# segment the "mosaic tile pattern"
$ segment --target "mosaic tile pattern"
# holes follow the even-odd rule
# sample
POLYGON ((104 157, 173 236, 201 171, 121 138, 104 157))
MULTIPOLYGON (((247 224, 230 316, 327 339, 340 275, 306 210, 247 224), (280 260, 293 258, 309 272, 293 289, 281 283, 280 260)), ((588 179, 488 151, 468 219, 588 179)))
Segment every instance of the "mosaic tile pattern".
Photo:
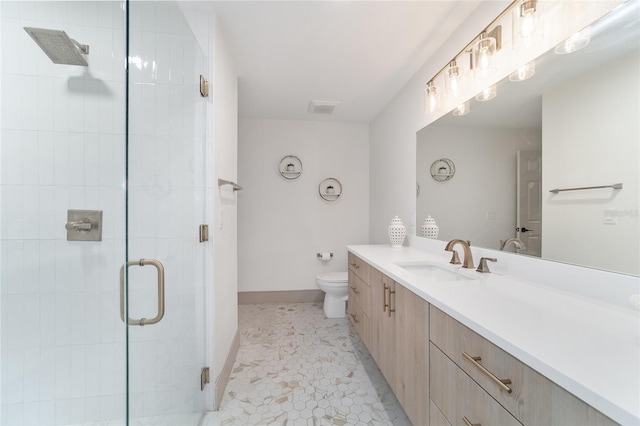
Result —
POLYGON ((240 349, 219 411, 208 413, 202 421, 202 426, 234 425, 410 425, 408 418, 355 330, 347 319, 327 319, 319 303, 240 305, 239 310, 240 349))

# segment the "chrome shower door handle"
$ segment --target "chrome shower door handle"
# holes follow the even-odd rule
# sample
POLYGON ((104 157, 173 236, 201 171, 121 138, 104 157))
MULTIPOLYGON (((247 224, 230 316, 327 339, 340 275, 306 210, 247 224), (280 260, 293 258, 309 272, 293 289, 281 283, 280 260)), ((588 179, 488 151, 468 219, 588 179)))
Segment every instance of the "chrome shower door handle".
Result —
MULTIPOLYGON (((131 260, 127 262, 127 268, 130 266, 145 266, 150 265, 155 267, 157 271, 157 275, 158 279, 157 283, 157 297, 158 299, 157 314, 154 318, 149 319, 145 318, 137 319, 127 318, 127 323, 130 325, 137 325, 142 326, 155 324, 161 321, 164 315, 165 309, 164 276, 164 267, 160 261, 153 259, 140 259, 136 260, 131 260)), ((125 274, 124 265, 120 269, 120 315, 123 322, 125 322, 125 302, 124 279, 125 274)))

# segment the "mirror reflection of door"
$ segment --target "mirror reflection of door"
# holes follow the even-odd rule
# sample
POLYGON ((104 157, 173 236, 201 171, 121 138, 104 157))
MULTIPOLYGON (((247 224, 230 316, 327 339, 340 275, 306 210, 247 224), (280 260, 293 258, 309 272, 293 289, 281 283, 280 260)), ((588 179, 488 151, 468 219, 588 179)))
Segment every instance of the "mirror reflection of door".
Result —
POLYGON ((527 250, 520 250, 519 253, 535 256, 541 256, 542 205, 541 176, 541 151, 517 151, 517 184, 516 235, 524 244, 527 250))

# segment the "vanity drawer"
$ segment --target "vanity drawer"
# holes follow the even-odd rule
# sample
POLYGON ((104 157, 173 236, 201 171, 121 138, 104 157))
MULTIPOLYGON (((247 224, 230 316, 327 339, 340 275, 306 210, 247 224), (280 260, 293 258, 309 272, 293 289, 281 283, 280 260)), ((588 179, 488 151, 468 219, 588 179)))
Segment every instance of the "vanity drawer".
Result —
POLYGON ((429 399, 430 406, 429 407, 429 426, 451 426, 451 425, 444 415, 431 399, 429 399))
POLYGON ((349 279, 348 300, 357 303, 361 308, 367 315, 370 311, 371 296, 371 292, 370 288, 360 277, 350 270, 349 273, 349 279))
POLYGON ((365 283, 369 284, 369 272, 370 266, 364 261, 357 256, 349 252, 348 255, 349 270, 352 271, 362 279, 365 283))
POLYGON ((435 345, 523 424, 541 425, 616 425, 613 421, 506 352, 438 309, 432 306, 430 310, 430 339, 435 345), (500 379, 511 383, 499 384, 500 379))
POLYGON ((354 303, 353 301, 349 301, 348 306, 348 311, 349 319, 354 327, 358 333, 363 342, 368 346, 371 340, 372 327, 371 321, 368 317, 364 312, 358 303, 354 303))
POLYGON ((431 362, 430 377, 430 397, 436 407, 432 406, 431 411, 437 410, 441 411, 432 413, 432 417, 438 424, 465 425, 465 418, 471 424, 510 426, 522 426, 519 422, 442 352, 434 345, 430 343, 430 358, 431 362))

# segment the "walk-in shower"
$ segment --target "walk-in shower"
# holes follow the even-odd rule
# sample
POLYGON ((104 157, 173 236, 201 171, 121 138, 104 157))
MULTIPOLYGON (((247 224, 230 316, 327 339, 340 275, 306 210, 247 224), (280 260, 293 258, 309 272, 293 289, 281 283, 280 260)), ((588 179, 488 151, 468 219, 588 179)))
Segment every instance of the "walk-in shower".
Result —
POLYGON ((88 425, 164 424, 195 425, 213 401, 210 384, 201 389, 201 372, 207 365, 206 302, 211 299, 204 284, 212 281, 207 263, 213 248, 198 238, 199 225, 212 222, 207 204, 216 188, 204 178, 213 164, 211 128, 205 122, 212 101, 199 95, 200 75, 211 76, 211 66, 201 46, 209 42, 209 20, 172 1, 0 1, 0 425, 88 425), (67 211, 102 211, 101 239, 66 238, 85 234, 84 212, 77 220, 67 216, 67 211), (192 32, 197 18, 200 42, 192 32))
POLYGON ((60 64, 84 66, 89 66, 83 55, 89 55, 89 46, 81 44, 69 37, 65 31, 30 27, 24 27, 24 29, 51 60, 54 64, 60 64))

